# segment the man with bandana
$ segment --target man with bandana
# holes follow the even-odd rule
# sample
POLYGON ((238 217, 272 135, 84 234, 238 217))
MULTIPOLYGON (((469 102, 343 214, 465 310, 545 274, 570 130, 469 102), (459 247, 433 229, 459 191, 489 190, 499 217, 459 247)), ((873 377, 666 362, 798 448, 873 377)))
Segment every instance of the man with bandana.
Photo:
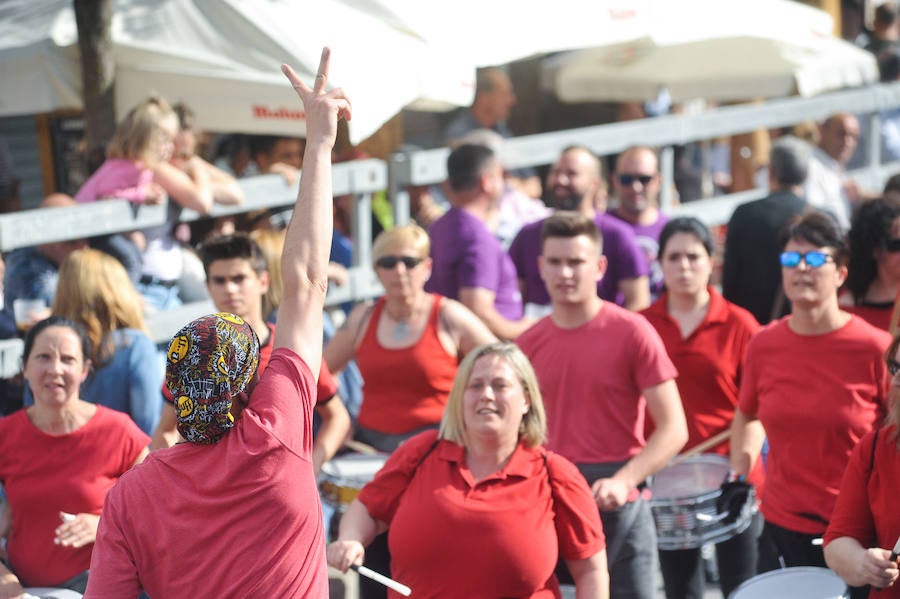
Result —
POLYGON ((187 442, 153 453, 145 467, 130 470, 109 493, 93 554, 87 597, 108 598, 136 597, 142 590, 155 599, 182 597, 328 597, 323 521, 312 464, 312 414, 322 349, 322 314, 327 286, 327 266, 332 231, 330 158, 339 118, 350 119, 351 105, 339 89, 325 92, 330 52, 325 48, 313 88, 306 86, 286 64, 282 68, 304 105, 308 138, 298 199, 287 232, 282 263, 285 297, 280 307, 271 360, 263 375, 258 378, 259 341, 251 326, 233 314, 220 313, 193 320, 175 335, 167 356, 167 384, 176 402, 179 431, 187 442))

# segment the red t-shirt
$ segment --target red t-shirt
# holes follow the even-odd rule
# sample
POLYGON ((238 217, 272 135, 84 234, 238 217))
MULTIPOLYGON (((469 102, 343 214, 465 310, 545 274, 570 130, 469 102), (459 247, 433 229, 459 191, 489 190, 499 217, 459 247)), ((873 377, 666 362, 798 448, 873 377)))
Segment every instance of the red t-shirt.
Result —
POLYGON ((440 422, 458 367, 457 357, 448 353, 438 337, 438 319, 441 296, 435 294, 428 322, 420 338, 412 346, 396 349, 383 347, 377 340, 377 330, 384 303, 383 298, 375 304, 364 335, 356 352, 356 361, 365 382, 364 397, 358 416, 360 426, 387 434, 404 434, 440 422), (402 377, 402 384, 398 384, 398 376, 402 377))
POLYGON ((770 323, 750 340, 739 397, 739 410, 749 416, 756 415, 765 429, 769 444, 766 472, 766 485, 762 497, 761 510, 766 520, 786 529, 806 534, 821 534, 829 521, 845 466, 852 450, 861 437, 883 421, 886 411, 889 380, 883 354, 891 339, 889 334, 873 327, 855 315, 844 326, 827 334, 800 336, 788 327, 789 317, 770 323))
MULTIPOLYGON (((877 547, 892 550, 900 534, 900 513, 897 509, 897 499, 900 488, 900 456, 897 445, 898 425, 891 425, 879 430, 876 443, 874 430, 862 438, 855 448, 849 459, 829 526, 824 536, 825 545, 840 537, 850 537, 856 540, 864 547, 877 547)), ((873 599, 891 598, 900 599, 900 584, 886 589, 871 588, 869 597, 873 599)))
POLYGON ((268 597, 291 598, 327 597, 328 589, 322 512, 312 466, 312 415, 315 381, 307 365, 289 348, 275 350, 240 419, 215 445, 181 444, 154 452, 110 490, 98 533, 86 596, 101 599, 135 597, 142 588, 155 599, 190 597, 268 597))
POLYGON ((150 440, 126 414, 98 406, 95 414, 84 426, 67 435, 49 435, 36 428, 29 419, 25 410, 20 410, 0 420, 0 481, 4 486, 12 514, 12 527, 8 542, 8 552, 12 569, 24 586, 52 587, 71 578, 89 568, 93 544, 77 549, 54 544, 55 530, 61 523, 60 512, 101 514, 107 492, 124 472, 129 470, 150 440))
MULTIPOLYGON (((606 547, 597 506, 586 483, 573 464, 556 454, 547 454, 548 464, 543 461, 542 448, 528 448, 520 444, 502 470, 476 484, 465 462, 465 448, 449 441, 441 441, 431 449, 438 432, 429 430, 412 438, 395 451, 372 481, 362 489, 359 499, 373 517, 388 524, 392 577, 412 588, 417 598, 456 597, 560 597, 558 583, 553 573, 558 557, 572 560, 588 558, 606 547)), ((400 597, 390 591, 389 597, 400 597)))
POLYGON ((658 334, 645 318, 605 301, 597 315, 589 322, 573 329, 560 328, 547 316, 518 337, 516 341, 533 365, 539 382, 546 409, 548 428, 548 448, 576 463, 594 464, 624 462, 640 452, 645 445, 644 428, 646 404, 642 391, 677 377, 677 372, 658 334))
MULTIPOLYGON (((328 368, 323 358, 320 368, 320 372, 317 384, 316 405, 324 404, 333 398, 337 392, 338 388, 338 383, 336 379, 328 368)), ((259 358, 258 371, 260 375, 264 372, 268 364, 272 354, 275 325, 271 323, 266 323, 269 329, 270 333, 265 345, 260 345, 260 354, 259 358)), ((163 383, 163 396, 166 402, 174 404, 174 400, 167 386, 163 383)))

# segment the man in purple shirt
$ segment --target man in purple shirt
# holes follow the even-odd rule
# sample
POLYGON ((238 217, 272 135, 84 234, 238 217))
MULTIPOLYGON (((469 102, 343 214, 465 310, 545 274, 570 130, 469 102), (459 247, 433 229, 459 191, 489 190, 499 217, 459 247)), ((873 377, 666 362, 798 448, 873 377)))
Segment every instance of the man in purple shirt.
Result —
MULTIPOLYGON (((617 303, 637 312, 650 304, 647 262, 630 227, 617 219, 596 211, 594 201, 598 192, 602 187, 602 172, 599 159, 587 148, 582 146, 570 146, 563 151, 548 173, 546 188, 547 201, 554 209, 576 211, 593 220, 600 231, 602 239, 602 251, 607 261, 607 270, 597 285, 598 294, 602 299, 617 303)), ((540 232, 543 220, 523 226, 510 247, 509 253, 516 267, 528 315, 549 314, 550 298, 538 269, 538 257, 540 253, 540 232)))
POLYGON ((658 197, 660 189, 660 178, 658 168, 658 158, 652 149, 642 146, 634 146, 625 150, 617 159, 613 181, 613 187, 618 205, 609 213, 631 226, 644 253, 650 268, 650 291, 654 299, 661 293, 663 285, 661 268, 657 259, 659 234, 670 219, 659 211, 658 197))
POLYGON ((503 172, 499 161, 492 150, 484 146, 465 144, 456 148, 449 156, 447 166, 451 209, 428 228, 431 241, 432 275, 425 288, 429 291, 458 300, 475 313, 499 338, 514 339, 533 322, 522 319, 523 308, 514 265, 501 244, 485 225, 504 188, 503 172))

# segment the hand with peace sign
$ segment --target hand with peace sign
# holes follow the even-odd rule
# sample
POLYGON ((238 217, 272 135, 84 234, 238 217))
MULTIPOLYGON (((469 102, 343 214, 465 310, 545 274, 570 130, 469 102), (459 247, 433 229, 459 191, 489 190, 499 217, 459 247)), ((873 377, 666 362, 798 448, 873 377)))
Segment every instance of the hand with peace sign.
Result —
POLYGON ((349 121, 351 117, 351 105, 341 88, 326 91, 330 61, 330 49, 326 47, 322 53, 319 67, 312 88, 308 87, 297 75, 289 65, 283 64, 281 68, 302 101, 306 113, 307 145, 312 144, 323 143, 333 147, 336 136, 338 119, 343 118, 349 121))

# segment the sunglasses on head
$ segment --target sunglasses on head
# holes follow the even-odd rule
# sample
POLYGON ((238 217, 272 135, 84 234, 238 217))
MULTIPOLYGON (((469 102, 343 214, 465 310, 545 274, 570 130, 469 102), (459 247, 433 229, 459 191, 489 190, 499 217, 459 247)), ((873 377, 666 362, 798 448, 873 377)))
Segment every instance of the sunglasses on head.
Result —
POLYGON ((900 363, 893 359, 887 360, 887 368, 891 376, 896 376, 900 371, 900 363))
POLYGON ((420 264, 423 260, 423 258, 407 256, 398 256, 389 255, 380 257, 375 263, 376 267, 389 270, 395 268, 398 263, 403 263, 406 269, 411 269, 420 264))
POLYGON ((654 179, 654 175, 634 174, 623 173, 616 176, 620 184, 624 186, 630 186, 636 181, 640 182, 644 187, 654 179))
POLYGON ((811 251, 804 254, 794 251, 788 251, 780 253, 780 262, 783 267, 790 268, 796 268, 802 260, 811 268, 820 268, 829 261, 833 261, 833 257, 829 254, 818 251, 811 251))
POLYGON ((894 238, 888 240, 884 242, 884 248, 887 252, 892 253, 896 253, 900 252, 900 238, 894 238))

